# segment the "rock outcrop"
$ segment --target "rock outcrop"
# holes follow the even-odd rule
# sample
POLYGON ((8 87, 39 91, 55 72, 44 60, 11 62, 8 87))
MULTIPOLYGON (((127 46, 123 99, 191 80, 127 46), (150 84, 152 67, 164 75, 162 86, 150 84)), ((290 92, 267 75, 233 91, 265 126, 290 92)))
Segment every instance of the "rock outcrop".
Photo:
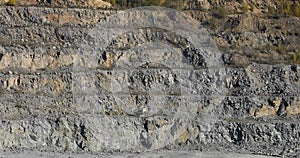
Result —
POLYGON ((16 150, 61 151, 98 153, 103 152, 137 152, 164 149, 196 149, 204 151, 228 151, 278 156, 299 156, 299 148, 300 78, 300 66, 296 64, 289 65, 277 64, 271 65, 254 63, 240 56, 236 57, 220 52, 204 27, 199 27, 198 22, 183 14, 170 10, 158 10, 151 8, 144 10, 118 11, 28 7, 0 7, 0 70, 0 115, 0 136, 0 150, 16 150), (248 64, 237 63, 244 59, 248 64), (168 23, 164 23, 164 19, 169 19, 168 23))
POLYGON ((0 5, 4 5, 21 6, 39 6, 41 7, 46 6, 50 7, 69 8, 82 8, 99 9, 97 8, 106 9, 110 9, 114 8, 111 3, 101 0, 1 0, 0 3, 0 5))

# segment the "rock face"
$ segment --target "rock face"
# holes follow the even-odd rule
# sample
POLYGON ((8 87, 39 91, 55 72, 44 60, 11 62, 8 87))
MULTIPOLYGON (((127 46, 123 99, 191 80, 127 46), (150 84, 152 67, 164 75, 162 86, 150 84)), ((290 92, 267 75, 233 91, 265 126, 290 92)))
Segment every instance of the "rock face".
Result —
POLYGON ((57 7, 62 8, 60 7, 69 8, 87 8, 94 9, 98 8, 105 9, 112 9, 113 7, 110 3, 105 1, 99 0, 1 0, 0 3, 0 5, 4 5, 23 6, 40 6, 57 7))
POLYGON ((219 0, 206 0, 196 1, 191 0, 186 6, 186 10, 184 12, 199 20, 206 26, 219 47, 224 53, 242 56, 247 58, 253 62, 273 64, 284 63, 299 63, 300 59, 299 34, 299 29, 300 23, 299 19, 300 15, 299 9, 300 3, 297 1, 292 1, 288 0, 282 1, 260 0, 233 0, 229 1, 219 0))
POLYGON ((89 8, 103 8, 101 9, 107 8, 105 9, 113 8, 113 6, 109 3, 102 0, 49 0, 45 3, 52 6, 67 7, 72 7, 89 8))
POLYGON ((39 157, 52 157, 63 158, 67 157, 82 158, 80 157, 93 158, 97 157, 100 158, 119 158, 126 157, 145 158, 170 157, 183 158, 187 157, 192 158, 212 158, 216 157, 225 158, 237 158, 241 157, 246 158, 270 158, 270 156, 264 156, 245 154, 234 154, 226 153, 214 152, 210 152, 204 153, 200 151, 190 151, 180 150, 174 151, 166 150, 164 151, 156 151, 141 153, 104 153, 100 154, 80 153, 71 153, 67 152, 63 153, 43 152, 33 151, 27 151, 20 153, 11 153, 5 152, 5 156, 0 154, 0 156, 13 157, 17 157, 30 158, 34 156, 32 155, 39 155, 39 157))
POLYGON ((26 7, 0 7, 0 70, 0 87, 1 91, 0 108, 0 135, 0 149, 5 150, 24 150, 86 152, 96 153, 105 152, 132 152, 151 151, 161 149, 197 149, 205 151, 228 151, 279 156, 299 156, 299 136, 300 124, 298 123, 300 110, 300 65, 272 65, 252 63, 235 65, 228 64, 233 60, 242 61, 219 51, 206 30, 195 20, 184 14, 171 10, 153 7, 119 12, 81 9, 44 8, 26 7))

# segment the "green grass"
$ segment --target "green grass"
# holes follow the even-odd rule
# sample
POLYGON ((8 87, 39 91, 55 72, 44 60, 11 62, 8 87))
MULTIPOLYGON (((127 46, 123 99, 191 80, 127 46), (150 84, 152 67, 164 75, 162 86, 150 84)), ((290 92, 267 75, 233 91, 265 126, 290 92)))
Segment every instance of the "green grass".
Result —
POLYGON ((300 51, 298 51, 298 52, 292 55, 292 62, 295 63, 300 64, 300 51))

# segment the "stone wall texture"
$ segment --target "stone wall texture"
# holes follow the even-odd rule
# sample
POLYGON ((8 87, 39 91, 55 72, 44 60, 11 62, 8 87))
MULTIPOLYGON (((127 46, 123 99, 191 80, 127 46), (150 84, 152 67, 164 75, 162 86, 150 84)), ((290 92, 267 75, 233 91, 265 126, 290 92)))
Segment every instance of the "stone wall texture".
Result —
POLYGON ((170 149, 241 152, 251 154, 298 157, 300 153, 300 125, 299 121, 300 105, 300 65, 272 64, 262 64, 250 62, 243 66, 226 64, 231 58, 219 50, 207 30, 188 15, 169 9, 147 7, 143 9, 134 9, 127 11, 30 7, 0 7, 0 150, 21 150, 84 152, 94 153, 109 152, 138 152, 170 149))

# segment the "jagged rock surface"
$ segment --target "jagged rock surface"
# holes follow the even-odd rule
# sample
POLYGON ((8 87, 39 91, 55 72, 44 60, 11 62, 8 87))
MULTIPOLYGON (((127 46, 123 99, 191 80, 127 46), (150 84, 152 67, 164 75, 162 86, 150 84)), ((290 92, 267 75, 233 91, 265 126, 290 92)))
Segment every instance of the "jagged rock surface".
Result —
MULTIPOLYGON (((173 72, 163 68, 159 65, 146 65, 140 67, 138 75, 130 70, 131 77, 128 81, 134 85, 128 88, 136 92, 147 88, 151 85, 165 86, 160 92, 171 95, 165 99, 158 96, 139 96, 133 93, 130 98, 120 97, 124 103, 113 97, 111 91, 118 87, 112 87, 112 78, 122 84, 124 78, 123 74, 114 74, 111 69, 116 56, 121 59, 122 53, 105 51, 101 48, 93 47, 93 51, 98 50, 97 63, 91 63, 86 72, 74 69, 74 65, 79 58, 78 54, 91 51, 81 47, 86 44, 91 31, 99 22, 105 23, 108 17, 114 15, 117 11, 105 11, 81 9, 42 8, 28 7, 22 8, 0 7, 0 43, 0 84, 1 91, 0 108, 1 120, 0 127, 0 150, 28 150, 65 151, 78 152, 83 151, 95 153, 104 152, 131 152, 150 151, 158 149, 188 149, 215 150, 240 152, 279 156, 296 156, 300 154, 299 145, 300 82, 300 65, 271 65, 250 63, 243 67, 237 67, 229 65, 207 68, 211 65, 231 61, 230 56, 216 56, 224 61, 211 62, 209 56, 214 53, 208 52, 207 58, 202 54, 198 56, 195 49, 182 54, 192 63, 192 67, 199 66, 193 73, 184 73, 176 77, 173 72), (191 86, 186 93, 199 94, 200 98, 190 95, 181 97, 168 92, 177 92, 177 78, 183 78, 187 86, 191 86), (92 87, 86 91, 74 90, 85 86, 92 87), (150 66, 155 68, 152 72, 143 69, 150 66), (75 81, 86 84, 77 86, 75 81)), ((123 51, 144 41, 167 39, 171 43, 179 44, 180 38, 155 30, 145 30, 136 31, 145 37, 133 38, 135 34, 124 34, 108 48, 116 48, 123 51)), ((181 50, 173 46, 169 49, 176 53, 181 53, 181 50)), ((120 66, 126 66, 127 60, 119 61, 120 66)), ((156 52, 168 55, 163 48, 156 52)), ((141 47, 141 51, 148 50, 141 47)), ((145 48, 151 48, 150 44, 145 48)), ((180 45, 181 49, 186 46, 180 45)))

